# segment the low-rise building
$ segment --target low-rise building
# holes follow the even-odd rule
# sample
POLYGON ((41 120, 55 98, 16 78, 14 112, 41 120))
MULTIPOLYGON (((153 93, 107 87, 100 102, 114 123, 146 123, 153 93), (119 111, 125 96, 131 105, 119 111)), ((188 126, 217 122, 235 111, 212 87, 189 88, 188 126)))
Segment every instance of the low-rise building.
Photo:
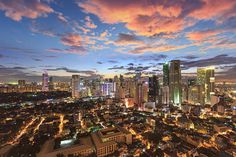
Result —
POLYGON ((132 135, 130 132, 123 128, 119 127, 110 127, 112 128, 108 128, 92 133, 92 135, 91 136, 94 143, 96 149, 96 153, 98 157, 105 156, 114 153, 117 149, 117 144, 120 143, 132 144, 132 135))

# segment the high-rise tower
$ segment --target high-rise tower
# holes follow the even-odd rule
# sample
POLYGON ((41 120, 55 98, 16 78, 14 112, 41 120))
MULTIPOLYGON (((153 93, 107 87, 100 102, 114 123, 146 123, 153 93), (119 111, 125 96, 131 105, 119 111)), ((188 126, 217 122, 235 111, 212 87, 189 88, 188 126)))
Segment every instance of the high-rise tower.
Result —
POLYGON ((48 73, 45 71, 42 75, 42 91, 49 91, 48 77, 48 73))
POLYGON ((79 94, 80 84, 80 76, 78 75, 72 75, 72 79, 71 83, 72 89, 72 97, 75 98, 79 98, 79 94))
POLYGON ((149 81, 148 83, 149 87, 148 96, 148 101, 151 102, 156 102, 158 101, 159 103, 159 84, 158 77, 155 75, 151 76, 153 77, 149 77, 149 81))
POLYGON ((170 102, 174 103, 175 105, 180 104, 181 104, 182 100, 182 96, 181 83, 181 73, 180 64, 180 60, 173 60, 170 62, 169 75, 169 82, 170 98, 170 102))
POLYGON ((203 90, 204 91, 200 94, 204 95, 202 96, 204 100, 203 103, 208 103, 209 105, 210 101, 211 95, 214 95, 215 83, 214 70, 215 72, 214 68, 198 68, 197 71, 197 84, 201 86, 202 86, 203 90))

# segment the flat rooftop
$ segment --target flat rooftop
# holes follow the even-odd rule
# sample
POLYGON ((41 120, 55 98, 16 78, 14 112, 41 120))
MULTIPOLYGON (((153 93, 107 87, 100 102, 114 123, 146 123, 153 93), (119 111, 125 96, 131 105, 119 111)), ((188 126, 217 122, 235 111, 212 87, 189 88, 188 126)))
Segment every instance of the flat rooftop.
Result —
POLYGON ((111 135, 112 134, 118 133, 121 131, 117 129, 119 128, 111 128, 113 129, 103 130, 100 131, 103 136, 111 135))

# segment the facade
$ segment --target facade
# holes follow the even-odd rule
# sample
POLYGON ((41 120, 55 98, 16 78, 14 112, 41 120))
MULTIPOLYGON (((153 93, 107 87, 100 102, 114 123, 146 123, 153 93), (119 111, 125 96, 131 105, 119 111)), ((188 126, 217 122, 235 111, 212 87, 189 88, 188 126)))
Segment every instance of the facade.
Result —
POLYGON ((141 109, 143 107, 144 97, 143 83, 142 82, 138 82, 136 85, 135 96, 135 103, 137 108, 141 109))
POLYGON ((202 92, 203 94, 203 87, 199 85, 192 85, 194 86, 189 86, 188 89, 188 102, 192 104, 196 104, 198 103, 203 104, 204 102, 204 98, 202 92))
POLYGON ((113 96, 114 94, 113 89, 114 91, 113 86, 114 84, 111 82, 104 82, 104 84, 103 82, 101 86, 102 96, 113 96))
POLYGON ((204 100, 204 104, 210 104, 212 94, 213 96, 214 94, 215 85, 214 68, 198 68, 197 71, 197 84, 202 86, 203 90, 202 95, 203 93, 204 100))
POLYGON ((24 80, 18 80, 18 85, 21 86, 25 86, 26 85, 26 81, 24 80))
POLYGON ((164 63, 163 66, 163 86, 168 86, 169 84, 169 64, 168 63, 164 63))
POLYGON ((95 148, 92 142, 91 137, 85 137, 80 139, 80 143, 79 144, 67 147, 63 147, 58 149, 53 149, 54 143, 53 141, 47 141, 46 144, 48 147, 44 150, 40 152, 37 156, 40 157, 57 157, 61 155, 62 156, 66 156, 64 157, 71 156, 87 156, 95 154, 95 148))
POLYGON ((182 96, 181 81, 181 73, 180 64, 180 60, 173 60, 170 62, 169 77, 169 84, 170 98, 170 102, 176 105, 177 105, 181 104, 182 100, 182 96))
POLYGON ((151 77, 149 77, 149 83, 148 81, 149 85, 148 98, 149 103, 150 102, 156 102, 154 103, 158 102, 159 104, 159 93, 160 95, 159 88, 159 84, 158 77, 154 75, 151 77))
POLYGON ((80 97, 79 93, 80 85, 80 76, 78 75, 72 75, 71 87, 72 89, 72 97, 75 98, 79 98, 80 97))
POLYGON ((170 101, 169 97, 170 99, 169 90, 169 86, 163 86, 162 89, 162 104, 169 104, 169 99, 170 101))
POLYGON ((211 101, 211 96, 215 94, 214 92, 215 88, 215 79, 214 72, 214 68, 207 68, 206 71, 206 75, 205 90, 205 102, 209 104, 211 101))
POLYGON ((118 145, 116 144, 121 143, 132 144, 132 134, 125 129, 120 127, 110 127, 112 128, 108 128, 101 130, 100 130, 91 134, 92 139, 95 146, 96 151, 96 155, 99 157, 106 156, 113 153, 118 149, 118 145))
POLYGON ((42 91, 47 92, 45 91, 49 91, 49 80, 48 73, 45 71, 42 75, 42 91))
POLYGON ((49 77, 49 91, 53 91, 54 89, 53 77, 49 77))

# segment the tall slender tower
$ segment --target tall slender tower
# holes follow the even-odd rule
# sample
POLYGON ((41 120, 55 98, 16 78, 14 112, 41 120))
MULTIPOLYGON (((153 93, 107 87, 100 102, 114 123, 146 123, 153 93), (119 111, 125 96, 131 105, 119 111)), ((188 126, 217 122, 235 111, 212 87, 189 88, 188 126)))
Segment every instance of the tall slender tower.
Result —
POLYGON ((49 77, 49 91, 53 91, 54 90, 53 77, 49 77))
POLYGON ((48 75, 47 71, 44 71, 43 75, 42 73, 42 91, 45 91, 43 92, 48 91, 49 91, 48 77, 48 75))
POLYGON ((211 95, 214 95, 215 83, 214 70, 215 72, 214 68, 198 68, 197 71, 197 84, 201 86, 202 86, 203 91, 199 94, 202 94, 203 100, 204 98, 203 103, 205 103, 209 104, 210 102, 211 95))
POLYGON ((79 92, 80 86, 79 88, 80 84, 80 76, 78 75, 72 75, 72 79, 71 83, 72 89, 72 97, 75 98, 79 98, 79 92))
POLYGON ((163 66, 163 86, 168 86, 169 84, 169 64, 168 63, 164 63, 163 66))
POLYGON ((148 101, 150 102, 155 102, 156 104, 157 100, 159 103, 159 84, 158 77, 155 75, 151 76, 153 77, 149 77, 149 83, 148 81, 149 85, 148 97, 148 101))
POLYGON ((182 96, 181 83, 181 73, 180 64, 180 60, 173 60, 170 62, 169 81, 170 97, 170 102, 175 103, 173 104, 177 105, 181 104, 182 100, 182 96))

